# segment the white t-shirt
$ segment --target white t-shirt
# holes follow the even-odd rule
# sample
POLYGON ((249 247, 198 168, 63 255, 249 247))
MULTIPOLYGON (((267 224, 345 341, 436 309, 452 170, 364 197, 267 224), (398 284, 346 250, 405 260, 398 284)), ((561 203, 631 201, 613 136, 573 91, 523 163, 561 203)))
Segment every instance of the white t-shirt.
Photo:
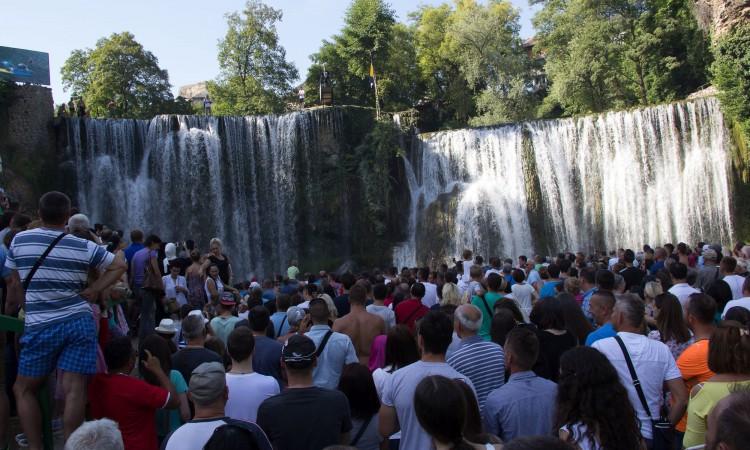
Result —
POLYGON ((743 285, 745 281, 745 278, 739 275, 733 274, 724 277, 723 280, 730 286, 732 293, 732 299, 735 300, 743 298, 743 285))
POLYGON ((430 308, 434 305, 438 303, 437 288, 435 284, 427 282, 423 282, 425 289, 425 294, 422 300, 422 304, 428 308, 430 308))
POLYGON ((534 292, 535 294, 535 289, 530 285, 525 282, 521 284, 517 283, 511 286, 512 295, 522 312, 525 321, 529 322, 529 315, 533 307, 532 302, 534 292))
MULTIPOLYGON (((383 368, 379 368, 375 370, 372 374, 378 396, 382 402, 382 396, 384 387, 392 375, 391 371, 392 367, 390 365, 383 368)), ((400 431, 391 435, 389 439, 400 439, 401 435, 400 431)))
MULTIPOLYGON (((201 419, 188 422, 184 424, 176 430, 169 436, 166 444, 161 447, 165 450, 203 450, 205 445, 211 437, 216 428, 227 423, 223 418, 219 419, 201 419)), ((260 450, 270 450, 271 447, 267 437, 260 427, 253 423, 247 423, 242 426, 248 428, 258 441, 260 450)))
POLYGON ((395 313, 388 306, 384 306, 371 304, 371 305, 366 306, 366 310, 368 313, 375 314, 379 316, 384 320, 386 327, 386 331, 396 326, 395 319, 395 313))
POLYGON ((726 305, 722 313, 722 319, 724 319, 728 311, 733 307, 742 307, 750 311, 750 297, 745 297, 738 299, 729 301, 726 305))
POLYGON ((623 353, 615 338, 607 338, 596 341, 592 346, 606 356, 618 372, 621 382, 628 392, 629 398, 641 423, 641 431, 644 438, 653 439, 651 417, 658 419, 663 396, 662 386, 665 381, 682 378, 670 349, 662 342, 650 339, 643 335, 619 331, 618 335, 623 340, 635 368, 650 410, 650 415, 643 409, 633 382, 623 353))
POLYGON ((692 287, 686 283, 679 283, 672 286, 668 291, 670 293, 676 296, 681 304, 684 311, 687 307, 690 295, 694 293, 700 293, 701 291, 692 287))
POLYGON ((473 385, 469 379, 453 369, 445 362, 428 362, 418 361, 394 372, 385 384, 382 396, 382 403, 395 409, 401 429, 401 437, 400 448, 409 449, 421 449, 432 448, 432 439, 419 423, 414 408, 414 391, 421 380, 430 375, 441 375, 448 378, 461 380, 466 383, 474 390, 473 385))
POLYGON ((257 412, 260 405, 265 399, 280 393, 279 385, 276 379, 272 377, 253 372, 249 374, 240 374, 226 373, 226 382, 228 389, 228 399, 225 408, 225 414, 233 419, 255 422, 257 417, 257 412))
POLYGON ((186 278, 183 276, 178 276, 176 280, 173 279, 171 275, 163 276, 163 281, 165 288, 165 296, 168 298, 175 298, 180 306, 187 304, 187 299, 184 292, 177 292, 176 289, 177 286, 187 289, 186 282, 186 278))

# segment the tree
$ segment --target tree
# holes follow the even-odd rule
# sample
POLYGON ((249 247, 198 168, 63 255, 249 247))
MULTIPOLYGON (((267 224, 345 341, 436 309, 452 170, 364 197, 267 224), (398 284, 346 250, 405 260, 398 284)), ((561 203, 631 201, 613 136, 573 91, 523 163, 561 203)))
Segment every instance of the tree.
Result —
MULTIPOLYGON (((408 54, 410 50, 402 48, 410 44, 393 41, 395 18, 395 12, 382 0, 353 0, 346 13, 344 27, 339 35, 334 36, 331 41, 324 41, 320 50, 310 57, 314 63, 309 69, 306 83, 307 89, 317 89, 320 74, 324 66, 332 77, 335 98, 341 103, 369 106, 374 105, 375 98, 369 78, 370 62, 374 66, 379 85, 379 92, 382 98, 383 90, 391 81, 400 82, 393 74, 386 69, 395 45, 408 54)), ((385 109, 394 109, 388 98, 380 99, 385 101, 385 109)))
POLYGON ((711 68, 713 76, 713 82, 718 89, 723 111, 734 123, 733 128, 738 127, 741 134, 738 138, 737 146, 744 150, 743 163, 746 169, 750 164, 750 156, 747 152, 750 142, 750 99, 747 94, 750 90, 750 24, 745 23, 735 27, 719 39, 714 48, 715 60, 711 68))
POLYGON ((264 4, 258 0, 249 0, 241 14, 236 12, 226 15, 228 30, 226 36, 219 44, 218 59, 221 73, 217 81, 208 83, 208 90, 214 103, 212 109, 215 114, 239 115, 262 114, 282 111, 284 107, 283 99, 292 89, 292 82, 297 79, 298 73, 293 64, 287 61, 285 49, 280 45, 276 25, 282 18, 282 12, 264 4))
POLYGON ((551 82, 550 96, 544 101, 548 110, 559 104, 567 114, 587 113, 674 100, 685 97, 707 81, 707 68, 711 60, 706 37, 699 28, 687 0, 544 0, 543 8, 534 18, 535 27, 540 31, 538 45, 546 59, 546 71, 551 82))
POLYGON ((61 69, 64 90, 72 90, 74 95, 82 96, 91 115, 97 117, 120 117, 149 118, 170 109, 173 101, 167 71, 160 68, 156 57, 141 46, 130 32, 122 32, 99 40, 94 49, 74 50, 61 69))
POLYGON ((425 115, 434 115, 433 128, 440 128, 445 125, 450 127, 466 125, 475 111, 475 105, 473 92, 462 73, 446 40, 446 36, 452 19, 453 10, 448 3, 433 7, 424 5, 411 17, 415 24, 415 42, 419 72, 432 108, 422 111, 423 120, 425 115))

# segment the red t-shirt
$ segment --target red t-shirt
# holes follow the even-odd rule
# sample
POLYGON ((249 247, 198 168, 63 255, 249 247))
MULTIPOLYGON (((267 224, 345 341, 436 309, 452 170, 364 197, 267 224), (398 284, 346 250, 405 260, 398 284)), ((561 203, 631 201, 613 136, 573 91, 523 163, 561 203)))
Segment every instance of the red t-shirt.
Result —
POLYGON ((88 386, 88 394, 93 418, 98 419, 106 417, 117 422, 123 437, 124 445, 126 450, 157 450, 157 436, 155 424, 155 411, 165 406, 169 396, 169 392, 161 387, 154 386, 137 378, 120 374, 96 374, 88 386))
POLYGON ((412 298, 398 304, 395 309, 396 322, 399 324, 406 324, 413 333, 415 330, 415 322, 420 319, 429 312, 428 308, 422 304, 420 299, 412 298))

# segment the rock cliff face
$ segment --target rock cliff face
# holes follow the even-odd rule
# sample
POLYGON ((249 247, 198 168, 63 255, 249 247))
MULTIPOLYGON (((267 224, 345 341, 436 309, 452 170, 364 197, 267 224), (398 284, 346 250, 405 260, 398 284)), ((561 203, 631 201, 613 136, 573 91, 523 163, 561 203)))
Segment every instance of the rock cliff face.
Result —
POLYGON ((738 23, 750 21, 750 0, 696 0, 696 16, 703 29, 709 32, 716 37, 723 35, 738 23))

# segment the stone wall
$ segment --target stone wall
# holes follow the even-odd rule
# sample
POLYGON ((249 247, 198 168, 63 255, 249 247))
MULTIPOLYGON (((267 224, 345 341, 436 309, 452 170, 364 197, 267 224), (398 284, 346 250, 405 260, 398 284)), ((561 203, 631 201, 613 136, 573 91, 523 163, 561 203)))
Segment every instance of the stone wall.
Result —
POLYGON ((45 87, 32 85, 15 85, 11 89, 0 110, 0 156, 2 160, 2 168, 0 172, 0 185, 8 191, 12 198, 20 202, 22 209, 33 208, 39 195, 48 188, 54 185, 54 178, 56 162, 54 121, 53 114, 54 107, 51 89, 45 87))

